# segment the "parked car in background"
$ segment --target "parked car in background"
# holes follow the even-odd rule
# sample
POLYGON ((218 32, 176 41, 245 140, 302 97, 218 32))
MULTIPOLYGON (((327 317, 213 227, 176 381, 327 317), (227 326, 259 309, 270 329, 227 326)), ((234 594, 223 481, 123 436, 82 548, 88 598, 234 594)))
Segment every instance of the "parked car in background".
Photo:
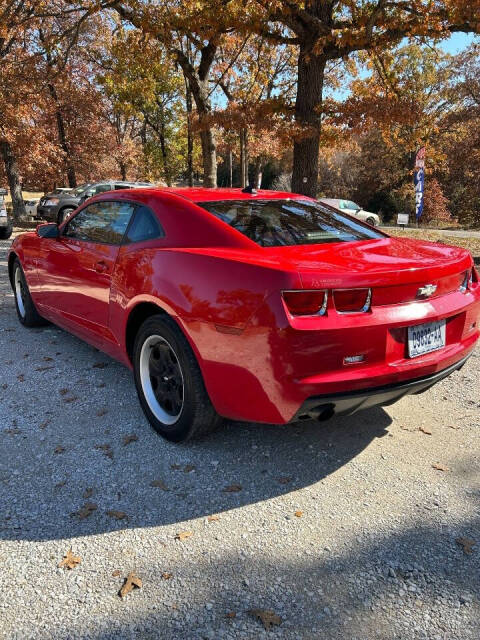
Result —
POLYGON ((0 189, 0 239, 8 239, 11 235, 13 231, 13 223, 7 211, 4 198, 8 193, 6 189, 0 189))
POLYGON ((364 210, 359 205, 354 202, 349 200, 323 198, 318 201, 334 207, 342 212, 355 217, 373 226, 379 226, 381 221, 379 216, 375 213, 364 210))
POLYGON ((40 199, 41 198, 33 198, 29 199, 25 199, 24 201, 26 212, 28 216, 36 218, 37 214, 37 209, 40 199))
POLYGON ((458 247, 390 236, 311 198, 284 192, 230 189, 181 188, 128 190, 103 194, 85 202, 63 225, 47 224, 15 238, 8 256, 9 275, 21 324, 32 327, 46 319, 66 329, 132 368, 141 406, 153 427, 166 438, 178 442, 211 429, 224 417, 234 420, 282 424, 314 418, 321 420, 378 405, 388 405, 407 394, 420 393, 463 366, 479 338, 480 284, 470 253, 458 247))
POLYGON ((104 192, 121 189, 153 187, 153 184, 146 182, 104 181, 105 182, 89 183, 83 184, 76 188, 71 190, 58 189, 42 197, 38 205, 35 218, 39 220, 45 220, 53 222, 61 223, 69 217, 75 209, 87 199, 93 196, 104 192))

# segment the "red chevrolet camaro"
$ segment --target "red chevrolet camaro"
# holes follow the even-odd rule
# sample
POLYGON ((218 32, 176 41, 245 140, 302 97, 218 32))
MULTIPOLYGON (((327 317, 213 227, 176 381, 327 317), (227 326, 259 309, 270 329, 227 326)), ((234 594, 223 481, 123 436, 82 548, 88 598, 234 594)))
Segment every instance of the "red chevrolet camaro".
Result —
POLYGON ((181 441, 215 426, 221 418, 281 424, 311 418, 323 419, 377 405, 386 405, 409 393, 419 393, 464 365, 479 336, 480 284, 470 253, 462 249, 423 241, 393 238, 358 220, 311 199, 290 193, 228 189, 144 189, 104 193, 86 202, 63 225, 48 224, 15 238, 9 254, 9 272, 20 322, 29 327, 48 319, 132 368, 141 405, 152 426, 167 439, 181 441))

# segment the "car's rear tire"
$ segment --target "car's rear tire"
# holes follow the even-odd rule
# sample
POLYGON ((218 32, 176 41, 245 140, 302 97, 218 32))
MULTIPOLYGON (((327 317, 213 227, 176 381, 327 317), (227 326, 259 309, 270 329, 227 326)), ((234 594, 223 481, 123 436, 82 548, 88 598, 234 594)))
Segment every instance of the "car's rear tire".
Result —
POLYGON ((16 258, 13 263, 12 278, 12 287, 14 292, 15 304, 19 320, 25 327, 32 327, 44 325, 46 322, 38 313, 31 297, 24 273, 19 260, 16 258))
POLYGON ((168 316, 159 314, 150 317, 142 324, 135 338, 133 353, 134 377, 140 403, 147 418, 154 429, 166 439, 175 442, 182 442, 214 430, 220 425, 222 420, 213 407, 206 390, 198 363, 188 342, 174 321, 168 316))
POLYGON ((72 207, 66 207, 60 211, 58 217, 58 223, 59 225, 69 218, 75 209, 72 207))
POLYGON ((8 226, 6 227, 1 227, 0 230, 0 239, 5 240, 10 238, 12 234, 13 230, 13 226, 8 226))
POLYGON ((370 217, 366 218, 366 223, 371 225, 372 226, 376 226, 376 221, 373 217, 370 217))

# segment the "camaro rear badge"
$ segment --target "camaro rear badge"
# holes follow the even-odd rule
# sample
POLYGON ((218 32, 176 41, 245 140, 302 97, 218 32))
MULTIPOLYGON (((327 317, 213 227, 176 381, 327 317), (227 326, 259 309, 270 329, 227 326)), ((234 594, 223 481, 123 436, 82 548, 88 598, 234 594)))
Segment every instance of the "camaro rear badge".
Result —
POLYGON ((417 297, 429 297, 434 294, 437 289, 437 285, 432 284, 428 284, 424 286, 419 288, 417 292, 417 297))

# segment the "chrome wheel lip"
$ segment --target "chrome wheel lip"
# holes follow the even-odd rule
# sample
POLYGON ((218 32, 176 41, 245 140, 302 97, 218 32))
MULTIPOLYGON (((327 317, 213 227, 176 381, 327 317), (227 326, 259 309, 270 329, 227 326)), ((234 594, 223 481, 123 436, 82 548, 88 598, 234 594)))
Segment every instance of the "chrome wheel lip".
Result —
POLYGON ((157 335, 150 335, 144 342, 141 349, 139 364, 139 374, 142 390, 147 403, 155 418, 165 425, 170 426, 174 425, 179 419, 183 411, 185 399, 184 398, 184 381, 182 369, 179 360, 175 351, 169 342, 161 336, 157 335), (182 382, 182 402, 180 410, 176 415, 169 414, 160 404, 156 397, 151 380, 150 371, 150 357, 152 349, 161 342, 168 347, 172 353, 178 365, 182 382))
POLYGON ((15 271, 14 281, 15 287, 15 294, 17 305, 18 310, 21 317, 24 318, 26 313, 24 299, 23 284, 21 276, 21 271, 18 266, 15 271))

